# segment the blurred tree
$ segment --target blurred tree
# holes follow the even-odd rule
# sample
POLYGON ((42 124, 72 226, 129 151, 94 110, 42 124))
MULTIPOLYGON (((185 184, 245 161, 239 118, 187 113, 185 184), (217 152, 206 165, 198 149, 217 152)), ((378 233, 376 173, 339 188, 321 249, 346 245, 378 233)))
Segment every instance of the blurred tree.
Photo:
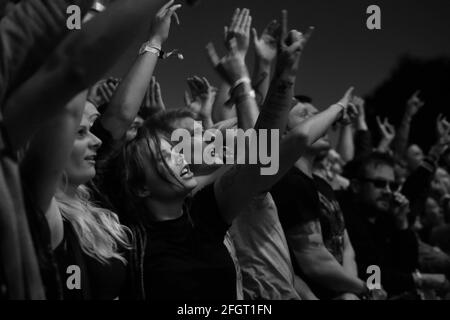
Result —
POLYGON ((420 90, 420 98, 424 100, 425 104, 413 119, 411 123, 410 143, 415 143, 427 150, 435 140, 436 136, 435 131, 435 125, 437 114, 442 113, 450 119, 450 57, 440 57, 432 59, 421 59, 409 55, 405 55, 400 58, 398 63, 388 79, 378 86, 370 95, 366 97, 366 110, 369 126, 374 134, 376 140, 378 133, 376 126, 375 116, 388 117, 392 123, 398 126, 405 111, 407 101, 415 91, 420 90))

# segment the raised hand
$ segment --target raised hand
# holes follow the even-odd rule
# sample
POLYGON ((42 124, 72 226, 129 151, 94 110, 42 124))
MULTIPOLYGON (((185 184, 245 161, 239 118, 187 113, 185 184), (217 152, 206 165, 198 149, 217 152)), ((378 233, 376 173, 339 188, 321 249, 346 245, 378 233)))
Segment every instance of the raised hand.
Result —
POLYGON ((115 91, 120 83, 120 79, 109 77, 111 78, 100 80, 93 86, 89 90, 87 99, 92 102, 98 107, 105 104, 110 102, 113 95, 115 91))
POLYGON ((408 226, 408 214, 410 210, 410 203, 408 199, 402 194, 399 191, 395 190, 390 190, 393 192, 392 199, 392 212, 394 216, 395 221, 397 225, 400 229, 406 229, 408 226))
POLYGON ((187 81, 190 92, 185 91, 185 102, 186 106, 192 110, 197 114, 199 114, 203 117, 211 118, 212 108, 215 98, 217 92, 217 88, 211 86, 209 82, 206 78, 202 77, 195 76, 187 79, 187 81))
POLYGON ((395 127, 389 123, 388 119, 386 117, 383 122, 381 120, 378 115, 376 118, 376 119, 378 126, 379 129, 383 139, 390 142, 395 138, 395 127))
POLYGON ((339 102, 336 104, 339 105, 342 109, 341 116, 339 120, 338 121, 339 124, 343 125, 347 125, 351 123, 358 115, 358 111, 356 106, 352 103, 354 101, 353 90, 354 92, 354 87, 350 87, 346 92, 339 102))
POLYGON ((245 78, 249 78, 249 74, 247 68, 245 64, 244 57, 239 53, 238 48, 237 41, 235 38, 231 38, 229 42, 229 51, 221 60, 217 53, 213 44, 209 43, 206 47, 208 57, 213 66, 219 74, 226 82, 232 86, 239 80, 245 78))
POLYGON ((260 37, 258 37, 257 30, 254 28, 252 29, 253 39, 256 55, 260 60, 267 63, 271 63, 276 58, 277 54, 277 48, 280 41, 280 24, 276 20, 272 20, 266 27, 260 37))
POLYGON ((237 53, 245 59, 249 47, 250 39, 250 32, 252 20, 249 9, 241 9, 237 8, 233 16, 229 27, 226 26, 224 29, 225 45, 229 50, 230 46, 230 40, 234 38, 236 41, 236 45, 237 53))
POLYGON ((450 129, 450 124, 446 118, 441 114, 439 114, 436 121, 436 129, 437 133, 440 137, 445 135, 449 133, 450 129))
POLYGON ((155 77, 152 77, 150 83, 149 87, 146 93, 143 104, 141 108, 141 113, 145 119, 146 118, 158 112, 166 109, 162 98, 161 89, 159 82, 157 82, 155 77))
POLYGON ((419 98, 420 90, 418 90, 411 96, 407 102, 407 112, 410 117, 414 116, 423 106, 426 103, 419 98))
POLYGON ((174 17, 178 25, 180 24, 178 16, 176 12, 182 5, 173 5, 174 1, 175 0, 171 0, 160 9, 157 13, 152 23, 150 31, 150 41, 155 45, 161 46, 168 38, 172 19, 174 17))
POLYGON ((360 97, 354 95, 352 103, 356 108, 358 113, 358 115, 355 120, 355 126, 357 130, 362 130, 367 131, 368 127, 366 122, 365 105, 365 100, 360 97))
POLYGON ((365 115, 365 100, 360 97, 356 96, 354 96, 352 102, 352 103, 356 108, 358 112, 358 117, 356 118, 360 121, 364 121, 366 120, 365 115))
POLYGON ((296 30, 292 30, 288 33, 288 14, 286 10, 282 10, 281 27, 281 35, 279 39, 279 54, 277 64, 277 69, 276 73, 288 76, 289 77, 296 77, 299 65, 300 56, 306 44, 313 33, 314 27, 309 27, 308 31, 304 34, 296 30))
POLYGON ((437 142, 430 148, 429 155, 437 159, 447 150, 450 145, 450 124, 442 114, 439 114, 436 121, 436 132, 438 136, 437 142))

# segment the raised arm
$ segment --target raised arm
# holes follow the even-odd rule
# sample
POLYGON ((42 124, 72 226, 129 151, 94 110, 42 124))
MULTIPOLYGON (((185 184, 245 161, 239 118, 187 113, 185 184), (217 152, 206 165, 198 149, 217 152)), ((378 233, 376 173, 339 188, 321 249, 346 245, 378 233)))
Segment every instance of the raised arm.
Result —
POLYGON ((394 142, 393 147, 395 155, 401 158, 404 157, 408 146, 410 129, 410 125, 413 118, 417 113, 421 109, 425 103, 419 98, 420 91, 416 91, 407 102, 406 110, 399 126, 397 132, 394 142))
POLYGON ((255 28, 252 29, 254 48, 255 46, 255 64, 253 72, 252 85, 256 93, 256 100, 259 106, 262 106, 266 98, 270 84, 270 79, 271 67, 277 55, 277 46, 279 42, 279 32, 280 24, 274 19, 264 30, 259 38, 255 28))
POLYGON ((155 12, 163 0, 150 1, 146 0, 121 0, 113 3, 110 8, 87 23, 81 30, 71 33, 54 52, 43 66, 26 82, 11 95, 6 104, 4 114, 4 123, 13 148, 17 150, 24 146, 40 125, 58 114, 70 99, 79 92, 93 84, 105 73, 109 70, 134 39, 127 31, 139 28, 146 19, 149 12, 155 12))
POLYGON ((353 160, 355 152, 352 127, 349 125, 343 125, 339 126, 339 132, 336 150, 339 154, 344 162, 346 163, 352 160, 353 160))
POLYGON ((93 1, 91 0, 54 0, 50 1, 34 0, 22 1, 14 3, 11 1, 2 0, 1 3, 7 3, 11 6, 6 15, 1 17, 3 22, 0 25, 0 50, 2 58, 0 72, 0 104, 2 108, 5 101, 23 82, 34 74, 45 61, 45 60, 58 45, 61 41, 70 31, 66 26, 67 15, 66 12, 68 6, 73 5, 79 5, 82 15, 87 12, 93 1))
MULTIPOLYGON (((229 42, 233 37, 237 42, 237 52, 244 61, 249 47, 250 39, 250 31, 252 19, 250 15, 250 11, 247 9, 242 9, 237 8, 234 13, 230 25, 224 28, 225 45, 229 49, 229 42)), ((213 105, 212 114, 212 119, 214 123, 236 117, 236 111, 232 105, 226 106, 229 96, 229 91, 232 84, 224 80, 220 85, 213 105)))
POLYGON ((366 121, 365 110, 365 102, 362 98, 354 96, 353 100, 353 104, 354 103, 358 111, 358 115, 354 121, 355 125, 354 142, 354 158, 356 159, 360 158, 369 153, 372 152, 373 147, 372 144, 372 138, 366 121))
POLYGON ((203 127, 206 129, 212 128, 214 124, 212 118, 212 110, 215 99, 217 93, 217 89, 210 85, 209 81, 204 77, 201 78, 197 76, 187 78, 187 82, 190 90, 190 95, 186 90, 185 95, 185 102, 186 106, 192 110, 196 114, 198 119, 202 121, 203 127))
MULTIPOLYGON (((271 131, 271 142, 267 144, 272 150, 271 155, 275 157, 274 172, 265 173, 262 163, 255 164, 235 165, 215 182, 216 197, 225 219, 230 222, 244 205, 254 196, 269 189, 277 180, 298 158, 291 161, 288 150, 283 148, 280 153, 283 164, 282 170, 278 170, 278 151, 280 128, 283 133, 286 125, 288 113, 291 105, 293 90, 298 63, 302 47, 307 40, 297 31, 293 31, 283 41, 278 71, 278 76, 274 80, 274 89, 272 89, 267 101, 268 107, 263 108, 256 125, 256 129, 261 128, 278 129, 271 131), (284 156, 289 160, 285 162, 284 156), (232 198, 236 201, 228 201, 232 198)), ((210 53, 211 59, 216 68, 230 84, 238 81, 235 71, 231 71, 233 66, 243 66, 243 60, 232 46, 230 52, 224 59, 220 60, 215 52, 210 53)), ((290 154, 295 153, 293 149, 302 149, 298 142, 294 138, 289 140, 290 154)), ((256 105, 255 99, 249 95, 244 96, 246 103, 256 105)), ((338 106, 336 114, 343 109, 338 106)), ((250 139, 250 145, 258 139, 254 140, 250 139)), ((332 120, 336 120, 336 116, 332 120)))
POLYGON ((390 146, 395 137, 395 127, 389 123, 388 119, 386 117, 382 123, 381 119, 377 116, 376 119, 381 136, 382 136, 377 148, 379 152, 387 152, 391 151, 390 146))
POLYGON ((115 140, 121 139, 133 122, 138 113, 144 99, 158 59, 163 43, 168 39, 172 17, 175 17, 178 22, 176 12, 182 5, 173 5, 174 0, 171 0, 162 7, 156 15, 152 24, 149 39, 142 47, 133 65, 116 90, 105 112, 100 119, 104 128, 109 131, 115 140))

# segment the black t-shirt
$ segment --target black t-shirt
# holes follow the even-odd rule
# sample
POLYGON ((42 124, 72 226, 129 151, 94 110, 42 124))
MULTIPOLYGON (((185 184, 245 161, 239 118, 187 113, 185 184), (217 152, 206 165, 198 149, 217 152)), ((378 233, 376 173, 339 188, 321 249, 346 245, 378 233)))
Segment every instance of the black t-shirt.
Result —
POLYGON ((313 179, 309 177, 296 167, 293 167, 273 188, 271 192, 278 209, 280 221, 285 231, 292 227, 306 223, 318 219, 320 222, 324 244, 340 264, 342 264, 343 248, 343 239, 345 228, 343 214, 338 203, 333 190, 329 184, 317 175, 313 175, 313 179))
POLYGON ((109 259, 107 264, 102 263, 83 252, 77 238, 75 232, 69 222, 64 221, 64 238, 62 242, 54 251, 58 265, 63 287, 63 300, 111 300, 119 297, 124 287, 127 276, 127 268, 125 264, 119 260, 114 258, 109 259), (80 271, 80 289, 69 289, 67 282, 73 284, 71 276, 75 275, 74 270, 68 270, 68 266, 77 266, 80 271))
POLYGON ((342 265, 343 263, 344 239, 345 223, 343 214, 333 189, 327 182, 318 176, 314 174, 314 184, 317 189, 320 203, 320 221, 323 240, 326 247, 333 255, 338 262, 342 265))
POLYGON ((271 194, 276 204, 281 225, 286 232, 291 228, 320 218, 320 203, 318 194, 313 180, 308 177, 296 167, 293 167, 285 174, 281 180, 272 187, 271 194))
MULTIPOLYGON (((333 255, 338 262, 342 264, 343 250, 343 238, 345 226, 342 212, 335 197, 334 192, 327 182, 314 174, 313 179, 309 177, 296 167, 292 167, 285 175, 272 189, 271 193, 278 209, 278 213, 282 227, 286 233, 293 227, 307 223, 314 220, 319 220, 321 225, 322 233, 324 244, 333 255)), ((296 273, 307 281, 313 291, 321 298, 331 298, 334 293, 308 280, 303 273, 294 256, 292 250, 290 250, 293 266, 296 273)))
POLYGON ((236 300, 236 276, 234 264, 223 242, 225 234, 229 226, 221 217, 215 198, 213 183, 200 191, 195 195, 181 217, 170 221, 153 222, 147 226, 148 234, 148 241, 145 255, 144 268, 144 278, 146 297, 151 300, 236 300))

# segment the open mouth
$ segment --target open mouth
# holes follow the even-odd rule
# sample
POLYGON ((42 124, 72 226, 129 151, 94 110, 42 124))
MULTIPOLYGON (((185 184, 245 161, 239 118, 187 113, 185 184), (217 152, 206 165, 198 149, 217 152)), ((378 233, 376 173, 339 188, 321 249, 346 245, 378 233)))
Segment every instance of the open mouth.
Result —
POLYGON ((94 163, 95 165, 96 159, 96 154, 92 155, 91 155, 84 158, 85 160, 91 163, 94 163))
POLYGON ((180 177, 185 178, 185 177, 188 178, 192 176, 193 174, 190 170, 189 165, 185 165, 181 171, 180 176, 180 177))

